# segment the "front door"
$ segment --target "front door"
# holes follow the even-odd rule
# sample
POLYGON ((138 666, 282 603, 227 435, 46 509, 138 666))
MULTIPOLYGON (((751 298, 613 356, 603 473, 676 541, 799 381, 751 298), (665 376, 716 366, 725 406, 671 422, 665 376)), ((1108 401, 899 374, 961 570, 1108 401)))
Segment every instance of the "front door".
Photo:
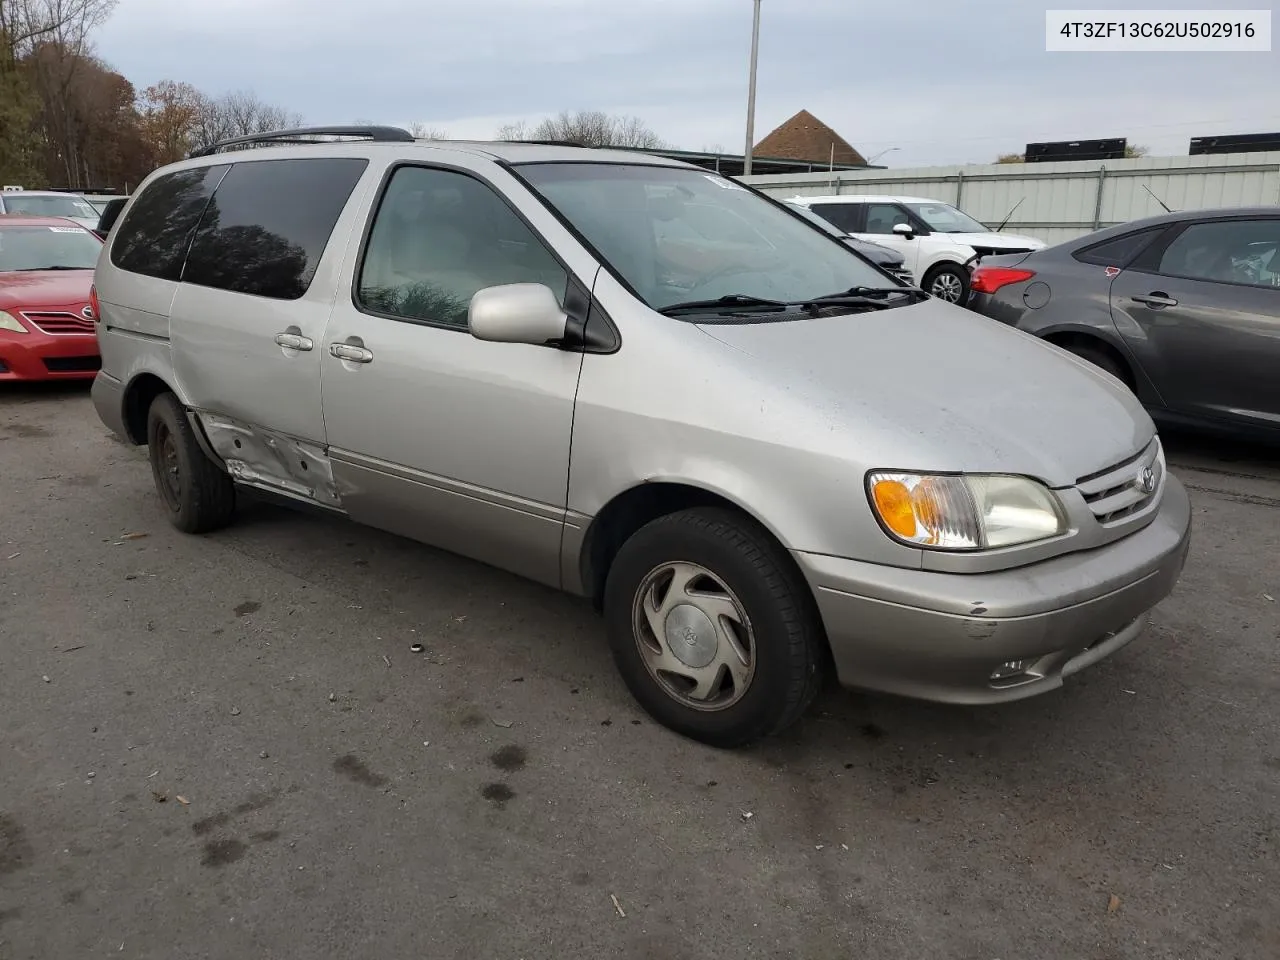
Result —
POLYGON ((909 238, 893 231, 895 224, 913 224, 907 211, 898 204, 887 202, 868 202, 864 205, 865 218, 861 229, 855 234, 862 238, 888 246, 902 254, 907 268, 919 284, 923 282, 920 260, 921 241, 918 233, 909 238))
MULTIPOLYGON (((354 251, 322 345, 323 406, 333 472, 344 507, 352 518, 558 586, 560 541, 564 523, 573 409, 583 354, 552 347, 486 342, 470 336, 466 318, 471 297, 480 289, 507 283, 538 282, 550 287, 563 304, 571 273, 539 235, 564 229, 509 176, 490 164, 472 169, 462 166, 401 165, 392 171, 374 208, 363 251, 354 251), (508 199, 483 177, 485 173, 502 178, 508 199)), ((595 265, 578 264, 589 290, 595 265)))
POLYGON ((1111 308, 1119 330, 1171 411, 1195 417, 1242 422, 1260 426, 1280 427, 1280 386, 1275 373, 1280 367, 1280 218, 1237 218, 1193 222, 1161 241, 1115 278, 1111 287, 1111 308))

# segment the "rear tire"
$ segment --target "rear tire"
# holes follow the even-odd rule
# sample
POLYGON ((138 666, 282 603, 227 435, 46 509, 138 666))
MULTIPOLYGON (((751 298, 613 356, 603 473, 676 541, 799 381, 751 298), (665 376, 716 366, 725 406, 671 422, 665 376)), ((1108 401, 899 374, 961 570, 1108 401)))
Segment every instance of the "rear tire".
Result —
POLYGON ((939 299, 962 306, 967 303, 970 290, 970 277, 967 269, 961 265, 953 263, 945 263, 934 266, 926 273, 921 287, 931 295, 939 299))
POLYGON ((148 451, 156 487, 171 523, 179 530, 192 534, 202 534, 227 526, 233 517, 235 504, 235 488, 231 478, 207 457, 197 441, 185 409, 173 393, 162 393, 153 400, 148 412, 147 425, 148 451))
POLYGON ((611 648, 620 673, 637 702, 657 721, 690 738, 718 747, 738 747, 781 731, 800 717, 821 688, 826 659, 825 638, 813 596, 791 559, 766 530, 746 518, 724 509, 701 508, 677 512, 650 522, 625 542, 610 568, 605 586, 604 611, 611 648))

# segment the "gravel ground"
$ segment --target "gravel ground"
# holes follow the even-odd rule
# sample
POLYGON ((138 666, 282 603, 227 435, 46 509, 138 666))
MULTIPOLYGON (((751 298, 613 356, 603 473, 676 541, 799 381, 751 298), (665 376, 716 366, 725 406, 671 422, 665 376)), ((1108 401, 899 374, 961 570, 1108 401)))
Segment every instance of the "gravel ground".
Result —
POLYGON ((392 536, 267 505, 249 505, 234 528, 203 539, 175 533, 161 515, 144 454, 110 439, 82 389, 5 389, 0 395, 0 467, 6 502, 0 521, 0 958, 611 958, 1181 958, 1277 958, 1280 944, 1280 453, 1171 440, 1173 468, 1192 488, 1196 539, 1182 583, 1143 638, 1052 695, 995 709, 948 708, 832 691, 796 730, 748 752, 717 752, 679 738, 646 719, 615 677, 598 620, 581 602, 392 536))

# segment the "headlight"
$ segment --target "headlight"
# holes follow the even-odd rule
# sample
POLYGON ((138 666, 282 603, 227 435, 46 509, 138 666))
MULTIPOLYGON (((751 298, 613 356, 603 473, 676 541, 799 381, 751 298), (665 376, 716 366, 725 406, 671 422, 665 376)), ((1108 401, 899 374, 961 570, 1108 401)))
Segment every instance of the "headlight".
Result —
POLYGON ((868 478, 868 494, 873 509, 889 535, 906 544, 941 550, 969 551, 1014 546, 1067 533, 1066 519, 1055 495, 1043 485, 1023 477, 1000 475, 923 475, 874 471, 868 478))
POLYGON ((28 331, 17 318, 6 312, 0 310, 0 330, 6 330, 18 333, 28 333, 28 331))

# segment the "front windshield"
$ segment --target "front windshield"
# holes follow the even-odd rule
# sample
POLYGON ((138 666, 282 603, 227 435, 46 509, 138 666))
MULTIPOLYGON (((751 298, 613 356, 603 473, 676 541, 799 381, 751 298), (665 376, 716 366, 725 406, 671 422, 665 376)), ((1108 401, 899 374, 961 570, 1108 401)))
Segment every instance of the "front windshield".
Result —
POLYGON ((96 219, 99 215, 93 206, 82 198, 72 195, 30 195, 19 193, 9 193, 4 196, 5 211, 10 214, 21 214, 35 216, 50 216, 89 219, 96 219))
POLYGON ((861 286, 885 287, 886 279, 843 244, 804 223, 731 180, 698 170, 658 166, 587 163, 520 164, 520 172, 543 198, 566 218, 650 307, 658 310, 680 303, 729 297, 761 298, 793 303, 861 286))
POLYGON ((95 235, 80 227, 69 226, 0 226, 0 272, 27 271, 54 269, 94 270, 102 244, 95 235))
POLYGON ((945 233, 991 233, 989 228, 951 205, 939 202, 909 202, 905 204, 934 232, 945 233))

